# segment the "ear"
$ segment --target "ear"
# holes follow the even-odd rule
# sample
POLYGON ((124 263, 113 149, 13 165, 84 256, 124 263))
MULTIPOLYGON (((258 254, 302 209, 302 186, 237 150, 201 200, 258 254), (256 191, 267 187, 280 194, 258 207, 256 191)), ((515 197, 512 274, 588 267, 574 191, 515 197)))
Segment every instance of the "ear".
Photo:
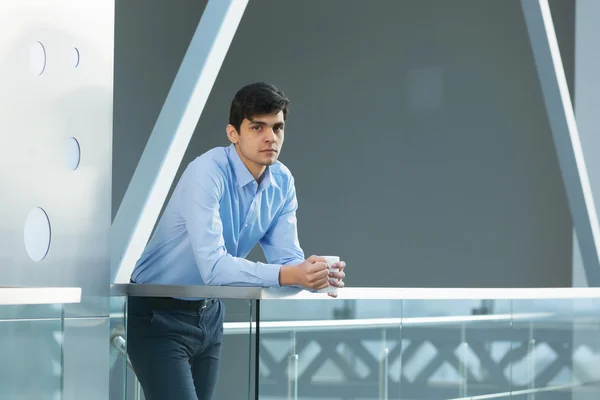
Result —
POLYGON ((239 140, 238 135, 239 137, 239 134, 234 126, 230 124, 228 124, 226 128, 226 131, 228 139, 234 144, 237 144, 239 140))

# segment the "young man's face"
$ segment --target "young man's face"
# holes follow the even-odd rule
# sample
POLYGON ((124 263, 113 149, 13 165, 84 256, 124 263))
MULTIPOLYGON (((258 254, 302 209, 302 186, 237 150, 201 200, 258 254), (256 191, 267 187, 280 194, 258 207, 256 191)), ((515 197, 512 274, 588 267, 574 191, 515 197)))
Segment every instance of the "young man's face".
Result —
POLYGON ((274 114, 258 115, 250 119, 243 119, 239 133, 232 125, 228 125, 227 130, 228 136, 231 142, 237 145, 238 152, 243 161, 253 174, 263 172, 265 167, 275 163, 281 150, 284 139, 284 120, 283 111, 274 114))

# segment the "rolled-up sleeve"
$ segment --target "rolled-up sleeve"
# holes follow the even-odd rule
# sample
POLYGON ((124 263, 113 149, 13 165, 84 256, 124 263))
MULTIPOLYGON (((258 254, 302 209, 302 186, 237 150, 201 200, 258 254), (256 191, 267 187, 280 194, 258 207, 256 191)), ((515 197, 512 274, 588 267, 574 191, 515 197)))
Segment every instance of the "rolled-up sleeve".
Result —
POLYGON ((206 285, 217 286, 245 286, 278 287, 281 264, 268 264, 257 262, 252 262, 242 258, 235 257, 228 253, 223 236, 223 224, 221 220, 219 209, 219 203, 223 193, 226 180, 224 173, 218 166, 208 162, 197 163, 186 173, 182 196, 182 203, 180 209, 190 240, 196 262, 202 279, 206 285))

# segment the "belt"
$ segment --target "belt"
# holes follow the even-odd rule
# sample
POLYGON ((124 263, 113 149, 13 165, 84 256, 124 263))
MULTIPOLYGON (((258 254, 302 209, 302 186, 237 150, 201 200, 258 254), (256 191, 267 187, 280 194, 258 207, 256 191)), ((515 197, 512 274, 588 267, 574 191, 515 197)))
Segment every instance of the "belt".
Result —
POLYGON ((147 297, 146 299, 149 304, 153 309, 158 310, 171 310, 175 309, 180 310, 197 310, 204 309, 216 303, 217 299, 212 299, 194 300, 194 301, 171 298, 163 297, 147 297))
MULTIPOLYGON (((216 303, 217 299, 210 299, 194 300, 194 301, 178 299, 166 297, 147 297, 143 298, 153 309, 166 310, 170 309, 187 310, 197 310, 204 309, 216 303)), ((132 279, 130 279, 130 283, 137 283, 132 279)))

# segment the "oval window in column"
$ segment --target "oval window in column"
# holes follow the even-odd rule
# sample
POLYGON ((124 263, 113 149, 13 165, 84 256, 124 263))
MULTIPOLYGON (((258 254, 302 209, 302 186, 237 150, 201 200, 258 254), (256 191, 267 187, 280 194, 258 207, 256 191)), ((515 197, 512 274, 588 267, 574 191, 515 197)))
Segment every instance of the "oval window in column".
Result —
POLYGON ((38 41, 33 44, 30 49, 29 58, 29 63, 31 72, 36 75, 40 75, 44 72, 46 65, 46 50, 43 44, 38 41))
POLYGON ((80 53, 78 49, 78 48, 75 47, 72 49, 71 64, 73 68, 77 68, 79 66, 80 62, 80 53))
POLYGON ((66 162, 69 169, 73 170, 73 171, 77 169, 80 163, 81 153, 80 149, 80 145, 76 138, 72 137, 68 139, 66 149, 66 162))
POLYGON ((50 221, 46 212, 41 207, 36 207, 29 211, 26 219, 24 229, 24 242, 27 253, 32 260, 38 262, 42 261, 46 256, 49 250, 51 239, 51 228, 50 221))

